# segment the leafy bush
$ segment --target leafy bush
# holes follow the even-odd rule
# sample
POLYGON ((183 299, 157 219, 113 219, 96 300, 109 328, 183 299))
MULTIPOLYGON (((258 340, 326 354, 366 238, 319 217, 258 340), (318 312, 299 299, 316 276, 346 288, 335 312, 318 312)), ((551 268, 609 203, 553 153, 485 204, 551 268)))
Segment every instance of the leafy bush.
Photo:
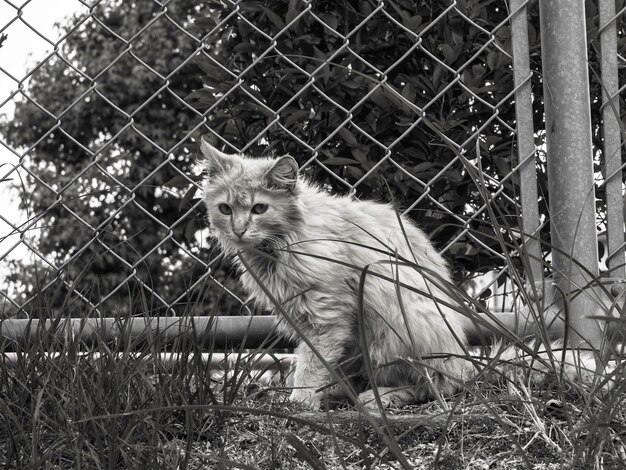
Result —
POLYGON ((311 177, 338 192, 355 191, 358 196, 389 201, 389 187, 402 208, 411 208, 411 215, 442 248, 447 246, 458 271, 490 269, 501 262, 485 214, 476 214, 485 203, 456 153, 462 149, 469 151, 471 159, 478 139, 484 171, 493 178, 489 189, 495 191, 500 183, 508 197, 496 198, 500 211, 515 218, 516 208, 513 197, 517 190, 511 178, 501 182, 515 164, 514 101, 510 95, 513 81, 510 53, 510 30, 504 21, 509 13, 504 2, 458 2, 458 9, 451 9, 448 1, 422 2, 405 1, 389 2, 382 10, 372 2, 313 2, 308 10, 302 2, 269 1, 240 3, 237 17, 233 17, 231 8, 214 2, 215 11, 200 23, 208 29, 213 27, 204 53, 196 61, 202 70, 203 87, 191 95, 192 102, 203 111, 208 109, 209 126, 217 136, 214 142, 256 153, 289 153, 305 165, 311 177), (474 243, 472 251, 467 249, 469 239, 460 223, 471 215, 468 226, 479 241, 497 252, 491 252, 474 243), (492 40, 485 30, 495 34, 492 40))
MULTIPOLYGON (((240 301, 226 293, 227 302, 220 301, 223 290, 215 287, 207 272, 236 294, 231 274, 199 233, 205 224, 195 185, 189 192, 197 150, 194 140, 208 132, 215 144, 227 150, 243 150, 253 155, 289 153, 298 159, 308 175, 334 192, 353 192, 360 197, 393 201, 419 223, 451 261, 458 279, 503 265, 502 253, 516 244, 514 233, 520 229, 517 181, 511 173, 517 162, 508 2, 428 1, 399 0, 386 2, 317 0, 307 3, 278 0, 231 2, 177 0, 163 6, 151 1, 131 3, 105 0, 88 15, 74 19, 64 28, 68 34, 59 51, 33 72, 12 120, 3 119, 0 131, 8 145, 25 152, 21 165, 27 172, 21 203, 42 230, 36 242, 37 262, 15 262, 9 282, 14 285, 18 304, 38 296, 43 304, 66 310, 69 297, 111 311, 132 313, 239 312, 240 301), (459 156, 459 151, 482 169, 490 198, 487 202, 459 156), (494 237, 497 226, 509 227, 497 235, 504 237, 504 246, 494 237), (491 220, 485 205, 489 204, 498 221, 491 220)), ((545 163, 538 5, 531 2, 528 14, 533 89, 540 213, 549 221, 545 163)), ((597 7, 587 1, 589 33, 595 169, 600 172, 601 140, 597 45, 597 7)), ((619 49, 625 46, 624 22, 617 18, 619 49)), ((603 192, 598 192, 599 222, 603 220, 603 192)), ((549 247, 548 223, 540 234, 549 247)))

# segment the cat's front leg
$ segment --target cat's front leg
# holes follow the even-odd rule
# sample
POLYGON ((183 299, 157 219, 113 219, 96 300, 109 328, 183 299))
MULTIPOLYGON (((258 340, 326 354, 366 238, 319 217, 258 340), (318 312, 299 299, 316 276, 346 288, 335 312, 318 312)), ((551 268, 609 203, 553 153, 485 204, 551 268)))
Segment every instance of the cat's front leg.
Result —
POLYGON ((330 375, 327 369, 308 345, 301 341, 296 350, 296 366, 295 366, 293 390, 290 396, 290 400, 301 403, 311 409, 320 409, 323 394, 319 389, 330 382, 330 375))
POLYGON ((328 363, 335 366, 341 357, 348 339, 340 327, 321 335, 309 336, 309 340, 315 349, 316 353, 302 340, 296 349, 296 363, 294 375, 294 388, 290 396, 291 401, 299 402, 312 409, 320 409, 325 392, 318 390, 331 383, 331 373, 320 359, 320 355, 328 363))

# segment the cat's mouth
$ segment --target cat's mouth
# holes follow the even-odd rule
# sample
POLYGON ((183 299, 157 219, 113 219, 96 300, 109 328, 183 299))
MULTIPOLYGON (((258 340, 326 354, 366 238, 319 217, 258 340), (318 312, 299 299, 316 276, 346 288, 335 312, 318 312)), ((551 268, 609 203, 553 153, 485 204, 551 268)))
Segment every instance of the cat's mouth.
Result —
POLYGON ((234 234, 230 234, 227 239, 231 245, 238 250, 245 250, 260 251, 266 253, 273 253, 277 246, 277 241, 275 240, 266 239, 253 236, 245 235, 243 237, 239 237, 234 234))
POLYGON ((262 240, 257 239, 256 237, 245 234, 242 236, 238 236, 235 234, 229 234, 228 239, 231 244, 236 247, 240 249, 249 248, 254 248, 261 244, 262 240))

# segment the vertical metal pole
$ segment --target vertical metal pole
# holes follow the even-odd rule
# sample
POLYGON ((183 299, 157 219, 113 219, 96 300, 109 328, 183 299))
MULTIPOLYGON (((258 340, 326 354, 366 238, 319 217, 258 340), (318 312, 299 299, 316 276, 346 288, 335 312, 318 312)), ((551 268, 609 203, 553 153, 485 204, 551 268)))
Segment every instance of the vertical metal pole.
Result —
POLYGON ((624 279, 626 275, 624 264, 626 261, 624 247, 624 202, 622 192, 621 147, 619 92, 617 60, 617 43, 615 1, 599 1, 599 29, 601 52, 602 93, 603 99, 602 109, 604 148, 604 169, 606 196, 608 257, 609 276, 624 279))
POLYGON ((511 20, 513 63, 517 130, 519 171, 521 200, 523 239, 524 248, 528 256, 527 277, 528 281, 538 286, 543 286, 543 267, 539 237, 540 221, 538 206, 538 197, 536 176, 534 135, 531 88, 531 75, 529 61, 528 23, 526 5, 529 0, 510 0, 510 9, 513 13, 511 20))
POLYGON ((569 343, 571 347, 599 346, 603 334, 598 323, 587 317, 597 312, 598 306, 591 297, 579 291, 598 275, 598 265, 592 151, 590 104, 584 0, 541 0, 540 12, 544 97, 547 145, 547 157, 552 249, 552 263, 557 287, 564 293, 569 343))

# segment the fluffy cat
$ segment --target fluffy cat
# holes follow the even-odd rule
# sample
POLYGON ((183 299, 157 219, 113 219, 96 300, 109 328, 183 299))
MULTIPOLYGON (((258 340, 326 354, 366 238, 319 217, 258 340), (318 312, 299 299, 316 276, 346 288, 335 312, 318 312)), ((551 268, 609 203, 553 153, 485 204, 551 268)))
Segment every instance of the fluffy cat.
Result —
MULTIPOLYGON (((450 272, 444 260, 421 230, 389 205, 332 195, 312 184, 298 174, 298 164, 289 155, 276 158, 250 158, 222 153, 202 140, 201 148, 207 173, 203 189, 211 230, 225 252, 232 255, 242 270, 241 283, 262 309, 270 309, 290 317, 280 323, 281 333, 298 341, 292 398, 313 408, 320 408, 324 389, 333 379, 320 357, 334 367, 352 361, 352 368, 343 368, 349 374, 363 353, 367 353, 374 370, 373 378, 383 406, 397 406, 441 394, 446 395, 456 391, 461 383, 475 375, 475 369, 466 357, 468 319, 452 307, 454 303, 444 289, 451 284, 450 272), (278 307, 267 293, 279 303, 278 307)), ((358 396, 363 403, 375 404, 374 391, 368 390, 358 396)))

